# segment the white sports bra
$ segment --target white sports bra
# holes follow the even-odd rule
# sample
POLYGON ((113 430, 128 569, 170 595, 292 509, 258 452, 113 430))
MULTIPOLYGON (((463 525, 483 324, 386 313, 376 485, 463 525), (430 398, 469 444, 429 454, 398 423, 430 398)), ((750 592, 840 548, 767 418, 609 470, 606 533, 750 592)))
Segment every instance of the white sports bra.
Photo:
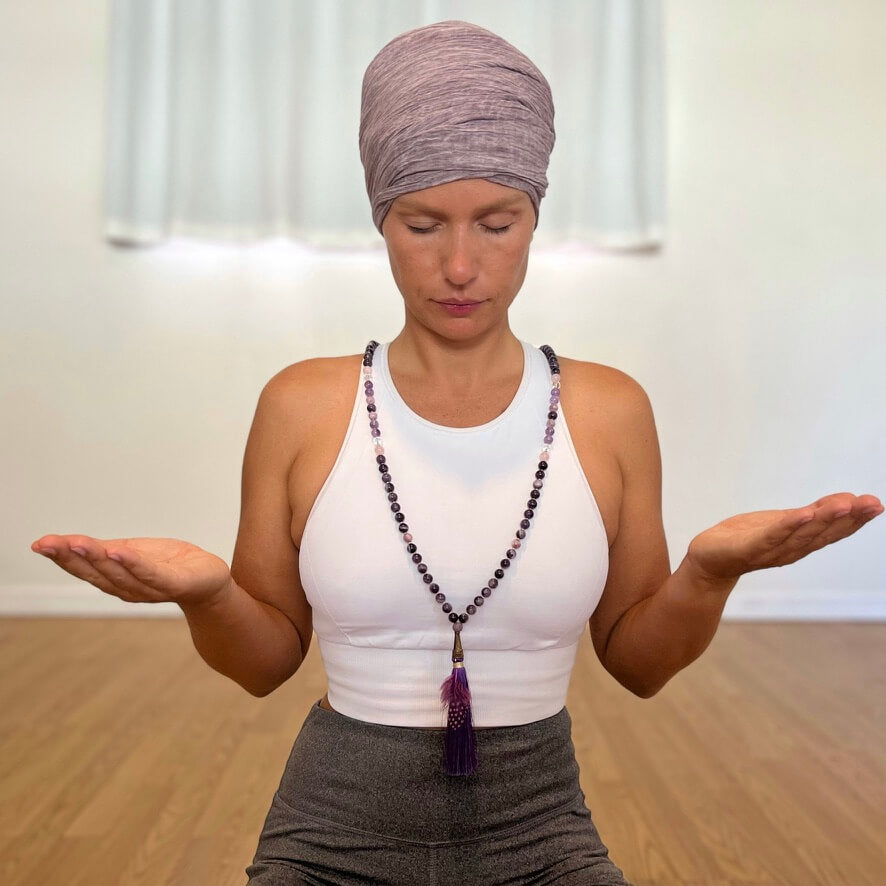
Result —
MULTIPOLYGON (((392 516, 377 466, 369 429, 361 372, 354 377, 355 398, 349 426, 336 461, 307 518, 298 564, 329 682, 328 699, 334 710, 352 718, 381 724, 420 727, 445 727, 439 684, 451 673, 452 627, 413 563, 392 516)), ((579 639, 602 594, 609 566, 607 538, 600 511, 578 460, 561 405, 550 462, 536 515, 521 547, 498 587, 463 627, 462 635, 475 727, 518 725, 550 717, 563 708, 579 639)), ((523 341, 524 373, 515 397, 503 413, 480 427, 456 428, 437 425, 414 413, 399 395, 389 374, 387 342, 377 347, 372 365, 380 428, 399 500, 420 554, 456 612, 463 612, 498 567, 521 519, 542 447, 550 387, 550 369, 541 351, 523 341)))

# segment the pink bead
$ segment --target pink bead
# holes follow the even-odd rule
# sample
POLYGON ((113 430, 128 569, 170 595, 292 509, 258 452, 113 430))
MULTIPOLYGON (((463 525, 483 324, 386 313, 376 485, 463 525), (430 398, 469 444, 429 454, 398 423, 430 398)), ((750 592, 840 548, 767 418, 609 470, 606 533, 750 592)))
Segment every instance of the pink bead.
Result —
POLYGON ((372 367, 368 366, 363 366, 363 375, 366 376, 370 376, 372 372, 372 367))
POLYGON ((407 532, 403 534, 402 538, 403 538, 404 542, 408 543, 412 542, 413 538, 412 534, 407 532))
POLYGON ((553 385, 559 382, 560 380, 560 374, 558 373, 554 373, 551 377, 553 385))
POLYGON ((373 396, 367 396, 366 399, 367 404, 375 404, 375 397, 373 396))
POLYGON ((521 540, 514 538, 511 543, 511 547, 516 549, 521 547, 521 540))
POLYGON ((383 455, 384 453, 384 447, 382 446, 376 446, 375 449, 375 453, 378 455, 383 455))

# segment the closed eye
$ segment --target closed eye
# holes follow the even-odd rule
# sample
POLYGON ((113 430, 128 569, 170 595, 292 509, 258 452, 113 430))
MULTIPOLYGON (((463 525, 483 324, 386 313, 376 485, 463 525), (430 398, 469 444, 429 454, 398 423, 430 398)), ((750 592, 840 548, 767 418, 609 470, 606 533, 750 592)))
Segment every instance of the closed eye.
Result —
MULTIPOLYGON (((496 228, 484 225, 483 227, 490 233, 495 234, 503 234, 507 232, 512 225, 509 224, 504 226, 496 228)), ((413 232, 419 234, 426 234, 433 231, 435 227, 422 228, 410 225, 407 225, 408 229, 413 232)))

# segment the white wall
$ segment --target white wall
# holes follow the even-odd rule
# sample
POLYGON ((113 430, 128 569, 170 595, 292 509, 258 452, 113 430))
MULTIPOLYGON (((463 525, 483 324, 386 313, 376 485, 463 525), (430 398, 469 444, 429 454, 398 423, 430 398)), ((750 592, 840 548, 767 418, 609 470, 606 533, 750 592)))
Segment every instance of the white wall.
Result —
MULTIPOLYGON (((536 256, 511 318, 515 333, 537 345, 548 340, 561 354, 616 365, 644 384, 655 407, 663 455, 665 519, 674 567, 694 533, 739 511, 799 506, 835 490, 886 496, 886 355, 882 344, 886 327, 886 178, 884 174, 886 5, 877 0, 675 1, 666 6, 669 169, 667 247, 657 255, 536 256)), ((141 252, 112 249, 100 237, 108 5, 103 0, 37 1, 10 7, 0 31, 0 252, 0 463, 3 473, 0 519, 0 611, 164 613, 176 607, 124 604, 66 576, 28 547, 45 532, 83 532, 101 537, 157 535, 183 537, 228 558, 238 518, 240 458, 257 396, 265 379, 287 364, 312 355, 360 352, 370 336, 384 341, 397 333, 403 312, 382 255, 317 257, 278 244, 246 249, 182 244, 141 252)), ((727 615, 886 617, 885 516, 852 538, 792 566, 745 576, 729 601, 727 615)))

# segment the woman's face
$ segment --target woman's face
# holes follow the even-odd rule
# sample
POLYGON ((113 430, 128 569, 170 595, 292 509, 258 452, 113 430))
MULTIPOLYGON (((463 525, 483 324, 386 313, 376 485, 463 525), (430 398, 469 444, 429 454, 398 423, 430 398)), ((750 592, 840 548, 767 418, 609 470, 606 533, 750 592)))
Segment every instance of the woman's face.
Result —
POLYGON ((382 225, 394 279, 404 299, 407 314, 428 327, 448 336, 467 337, 506 321, 508 309, 524 281, 536 215, 526 192, 480 179, 464 179, 401 195, 393 202, 382 225))

